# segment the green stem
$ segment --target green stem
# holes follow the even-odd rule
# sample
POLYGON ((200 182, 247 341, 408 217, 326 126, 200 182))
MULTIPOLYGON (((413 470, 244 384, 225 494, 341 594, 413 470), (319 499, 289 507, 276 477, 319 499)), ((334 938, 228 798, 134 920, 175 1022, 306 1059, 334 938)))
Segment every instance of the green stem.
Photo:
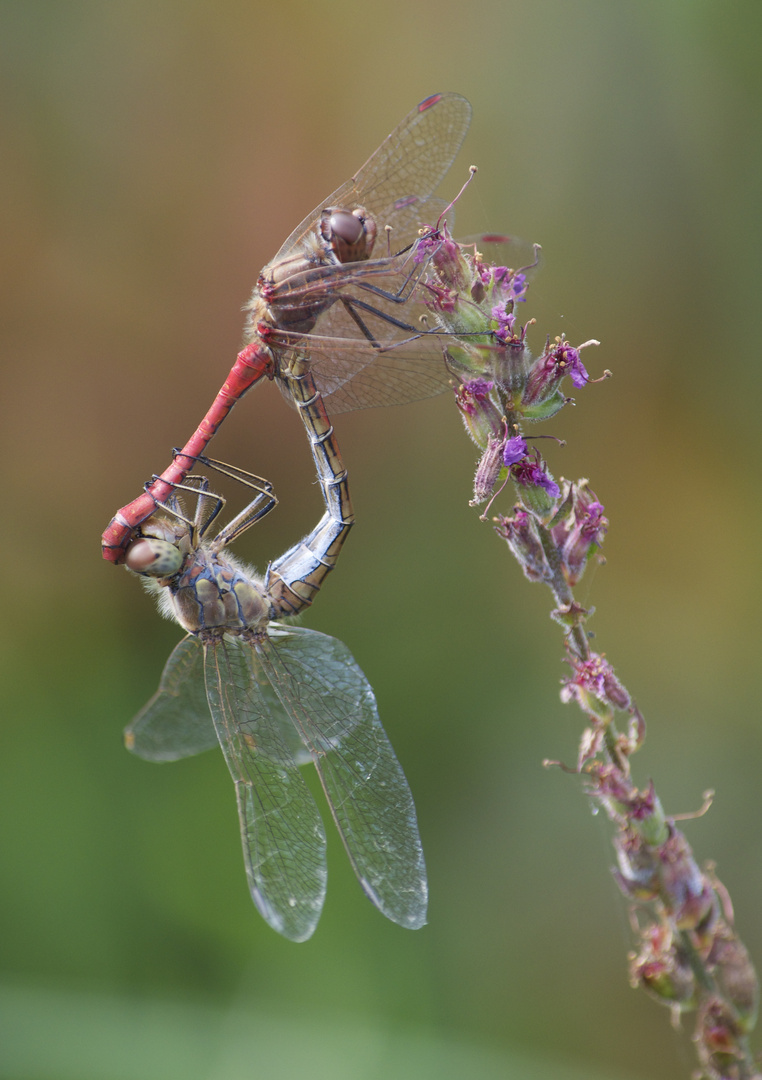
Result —
MULTIPOLYGON (((562 572, 559 552, 550 532, 547 528, 537 523, 540 540, 552 575, 548 583, 558 606, 569 608, 574 604, 574 596, 571 588, 566 581, 562 572)), ((574 626, 569 628, 568 636, 572 643, 576 655, 582 660, 588 659, 590 651, 587 636, 582 626, 574 626)))

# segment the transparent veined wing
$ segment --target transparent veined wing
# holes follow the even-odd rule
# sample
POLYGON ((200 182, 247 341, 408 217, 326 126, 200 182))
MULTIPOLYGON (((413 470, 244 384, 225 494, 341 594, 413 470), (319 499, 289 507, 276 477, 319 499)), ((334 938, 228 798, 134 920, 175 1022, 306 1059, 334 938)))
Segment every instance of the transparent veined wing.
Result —
POLYGON ((384 244, 383 231, 386 225, 393 226, 392 245, 398 251, 416 238, 419 223, 428 213, 426 203, 449 169, 467 133, 472 113, 470 103, 459 94, 445 93, 432 96, 413 109, 384 141, 357 173, 314 209, 288 237, 273 261, 286 257, 315 225, 326 206, 338 206, 350 210, 362 205, 375 220, 379 231, 378 244, 384 244))
MULTIPOLYGON (((323 337, 312 333, 309 339, 310 370, 330 415, 363 408, 402 404, 435 396, 451 385, 452 373, 445 360, 445 336, 430 334, 402 342, 377 349, 370 347, 365 339, 323 337)), ((296 335, 278 331, 272 336, 280 349, 291 349, 296 356, 305 353, 305 341, 296 341, 296 335)), ((278 384, 287 400, 293 405, 287 385, 279 380, 278 384)))
POLYGON ((250 891, 257 909, 272 928, 293 941, 305 941, 314 932, 323 906, 327 878, 325 829, 316 805, 297 767, 301 742, 278 697, 273 694, 248 640, 228 637, 205 645, 205 673, 209 705, 225 759, 235 784, 245 864, 250 891))
MULTIPOLYGON (((143 759, 157 762, 174 761, 220 747, 209 706, 204 675, 203 647, 198 637, 187 635, 174 649, 165 666, 157 692, 124 730, 124 743, 129 750, 143 759)), ((296 735, 293 724, 284 711, 268 680, 262 674, 258 691, 270 704, 283 728, 282 735, 297 764, 311 762, 311 756, 296 735)))
MULTIPOLYGON (((336 299, 318 318, 314 329, 308 336, 277 325, 267 330, 266 343, 278 354, 281 370, 290 357, 308 357, 317 388, 331 413, 408 402, 438 394, 449 385, 451 374, 444 363, 444 340, 438 333, 426 333, 427 326, 420 320, 429 313, 424 301, 428 295, 420 282, 428 266, 409 253, 391 258, 322 268, 311 273, 309 287, 301 285, 296 274, 294 289, 278 297, 279 309, 299 308, 312 289, 318 296, 327 283, 336 299), (346 275, 346 281, 338 282, 339 274, 346 275)), ((280 381, 281 390, 290 401, 289 389, 280 381)))
POLYGON ((527 242, 521 238, 506 234, 483 233, 458 239, 458 243, 464 247, 474 246, 481 256, 481 260, 489 266, 504 266, 516 271, 522 271, 527 280, 531 281, 538 275, 542 267, 542 253, 540 245, 527 242))
POLYGON ((208 705, 204 677, 203 649, 198 639, 188 634, 174 649, 165 666, 157 692, 136 716, 124 731, 125 746, 139 757, 156 762, 172 761, 203 752, 218 746, 218 741, 208 705))
POLYGON ((424 925, 427 902, 426 873, 413 800, 407 781, 380 722, 372 688, 346 646, 338 640, 305 628, 272 626, 269 638, 256 644, 258 655, 286 711, 291 717, 305 745, 309 747, 336 824, 354 870, 365 893, 386 917, 410 929, 424 925))
MULTIPOLYGON (((420 299, 414 299, 401 306, 388 299, 368 294, 367 300, 373 311, 360 310, 365 328, 373 339, 371 343, 341 302, 335 303, 318 318, 315 331, 307 339, 280 329, 273 330, 271 341, 282 352, 309 353, 311 373, 331 415, 361 408, 402 404, 435 396, 450 386, 460 366, 447 352, 448 338, 445 333, 432 332, 415 335, 394 325, 393 320, 412 319, 412 329, 425 329, 415 324, 420 313, 426 310, 420 299)), ((490 234, 470 238, 461 242, 465 246, 476 245, 486 263, 520 270, 524 281, 532 280, 540 266, 539 249, 515 238, 490 234)), ((380 284, 393 288, 405 282, 402 269, 380 284)), ((472 373, 474 377, 483 373, 476 359, 472 373)), ((389 260, 390 266, 405 265, 401 260, 389 260)), ((356 286, 352 291, 355 299, 362 294, 356 286)), ((281 384, 281 388, 288 399, 288 388, 281 384)))

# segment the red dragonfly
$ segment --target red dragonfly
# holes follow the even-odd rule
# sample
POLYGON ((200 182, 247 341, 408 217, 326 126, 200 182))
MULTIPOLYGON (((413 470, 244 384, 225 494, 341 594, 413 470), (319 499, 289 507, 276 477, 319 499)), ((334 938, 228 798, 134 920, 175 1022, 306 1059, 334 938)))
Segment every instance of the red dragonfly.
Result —
POLYGON ((235 403, 265 376, 278 379, 287 397, 291 397, 291 369, 295 365, 304 371, 307 363, 316 388, 335 412, 370 406, 401 403, 433 395, 447 386, 448 374, 436 333, 422 333, 417 318, 425 310, 415 292, 426 263, 413 257, 422 221, 436 221, 445 205, 431 195, 450 168, 470 124, 471 106, 463 96, 450 93, 430 96, 413 109, 356 174, 305 218, 261 273, 247 309, 246 344, 200 425, 166 470, 149 484, 143 495, 119 510, 102 536, 103 558, 116 563, 123 561, 125 550, 139 527, 184 479, 235 403), (386 255, 370 258, 384 231, 386 255))

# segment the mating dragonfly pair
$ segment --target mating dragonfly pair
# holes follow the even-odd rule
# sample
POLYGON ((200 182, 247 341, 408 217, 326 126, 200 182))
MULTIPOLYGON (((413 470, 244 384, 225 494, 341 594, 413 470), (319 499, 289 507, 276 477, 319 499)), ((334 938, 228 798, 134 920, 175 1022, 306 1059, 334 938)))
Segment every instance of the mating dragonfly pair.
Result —
POLYGON ((438 234, 433 229, 446 205, 432 195, 458 153, 470 122, 471 106, 462 96, 445 93, 428 98, 411 112, 356 174, 306 218, 262 272, 248 307, 247 342, 205 418, 166 470, 112 520, 103 537, 104 557, 145 576, 165 611, 188 632, 167 662, 158 692, 126 730, 127 748, 148 760, 167 761, 198 753, 220 743, 235 784, 248 882, 257 909, 274 929, 294 941, 306 940, 316 928, 326 891, 326 836, 320 813, 297 767, 312 761, 351 863, 365 893, 387 917, 407 928, 424 924, 428 891, 412 795, 378 717, 372 688, 345 646, 331 637, 277 622, 309 605, 335 562, 354 519, 345 470, 324 402, 333 412, 421 399, 447 388, 451 378, 440 336, 419 321, 426 312, 425 273, 438 234), (209 442, 234 404, 263 378, 274 379, 303 418, 327 509, 314 531, 269 566, 263 581, 227 553, 228 546, 276 503, 270 486, 253 475, 202 456, 209 442), (204 477, 188 475, 198 460, 256 490, 250 505, 212 538, 208 534, 224 503, 204 477), (421 227, 428 223, 426 253, 421 245, 421 227))

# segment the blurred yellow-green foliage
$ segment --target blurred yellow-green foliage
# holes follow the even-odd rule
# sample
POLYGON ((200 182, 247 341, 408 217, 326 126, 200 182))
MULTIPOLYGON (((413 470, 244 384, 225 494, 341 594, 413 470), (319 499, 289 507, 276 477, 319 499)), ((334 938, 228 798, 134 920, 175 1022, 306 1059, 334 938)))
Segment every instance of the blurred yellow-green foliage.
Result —
MULTIPOLYGON (((504 547, 467 507, 475 455, 449 399, 338 418, 336 427, 351 472, 358 522, 338 569, 304 623, 346 640, 375 687, 383 720, 415 792, 430 874, 430 925, 414 934, 387 923, 363 898, 336 843, 332 844, 328 904, 314 939, 297 947, 277 937, 254 912, 246 890, 231 784, 220 754, 153 768, 123 751, 120 730, 153 691, 178 631, 159 619, 133 579, 99 559, 98 537, 109 518, 194 428, 240 347, 241 307, 259 271, 305 212, 355 170, 414 103, 435 90, 458 90, 474 103, 473 129, 444 190, 454 195, 472 162, 481 168, 459 209, 458 234, 505 230, 544 245, 544 268, 529 296, 537 348, 547 333, 603 342, 584 359, 594 376, 608 366, 615 378, 585 391, 551 426, 569 445, 548 452, 555 474, 589 477, 611 520, 606 565, 584 580, 579 599, 598 608, 591 628, 646 714, 650 736, 634 767, 641 782, 652 776, 669 813, 697 808, 706 787, 718 790, 711 813, 686 827, 699 859, 713 858, 735 901, 738 929, 758 960, 762 955, 762 874, 759 685, 759 447, 762 131, 759 4, 706 0, 633 3, 559 0, 330 2, 6 0, 0 6, 0 203, 2 207, 3 556, 0 949, 0 1076, 9 1080, 186 1080, 501 1077, 655 1080, 690 1075, 690 1040, 671 1031, 667 1014, 626 984, 627 910, 610 877, 609 827, 591 815, 578 780, 540 767, 543 757, 572 759, 581 720, 558 702, 562 647, 544 592, 524 581, 504 547)), ((262 567, 315 522, 321 510, 301 425, 268 385, 242 402, 214 445, 217 455, 270 477, 282 501, 279 508, 238 549, 262 567)))

